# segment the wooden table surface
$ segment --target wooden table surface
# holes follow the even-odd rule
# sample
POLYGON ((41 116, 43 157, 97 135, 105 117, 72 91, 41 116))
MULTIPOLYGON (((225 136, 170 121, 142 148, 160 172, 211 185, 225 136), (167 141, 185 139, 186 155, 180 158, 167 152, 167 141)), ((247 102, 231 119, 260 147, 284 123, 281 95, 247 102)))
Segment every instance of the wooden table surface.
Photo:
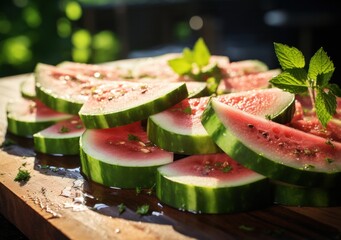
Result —
POLYGON ((0 212, 30 239, 189 239, 193 238, 200 239, 341 239, 341 207, 322 208, 302 207, 290 207, 275 205, 262 209, 246 212, 230 214, 198 214, 180 211, 161 204, 154 195, 143 191, 137 195, 135 190, 122 190, 104 187, 84 179, 80 172, 80 165, 78 156, 72 157, 49 156, 33 152, 33 139, 16 137, 6 132, 6 119, 5 106, 7 102, 20 97, 19 86, 23 80, 33 76, 30 74, 8 77, 0 80, 0 143, 10 139, 16 143, 0 148, 0 212), (31 179, 24 185, 13 180, 21 166, 31 172, 31 179), (149 214, 141 216, 136 213, 136 208, 143 204, 149 204, 150 208, 149 214), (123 202, 127 207, 126 211, 120 214, 116 206, 123 202), (84 197, 85 202, 75 201, 77 196, 84 197))

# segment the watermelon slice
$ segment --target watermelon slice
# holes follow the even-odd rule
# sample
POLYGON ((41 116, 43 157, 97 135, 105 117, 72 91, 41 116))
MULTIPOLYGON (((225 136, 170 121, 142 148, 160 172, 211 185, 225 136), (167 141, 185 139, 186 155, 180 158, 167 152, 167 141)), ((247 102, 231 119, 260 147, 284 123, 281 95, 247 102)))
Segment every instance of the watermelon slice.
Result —
POLYGON ((341 202, 341 192, 338 186, 334 188, 317 188, 300 186, 289 184, 283 182, 273 181, 272 183, 273 187, 274 197, 274 202, 277 204, 290 206, 321 207, 325 207, 340 206, 341 202))
POLYGON ((87 129, 80 138, 81 167, 82 173, 92 181, 108 186, 123 188, 134 188, 138 187, 145 188, 151 188, 155 183, 156 170, 159 166, 173 162, 173 153, 165 151, 155 146, 149 140, 139 121, 128 125, 106 129, 87 129))
POLYGON ((254 74, 262 72, 265 72, 269 70, 268 66, 263 62, 259 60, 255 59, 247 59, 249 60, 233 61, 232 63, 231 61, 227 71, 228 75, 228 77, 232 78, 234 77, 246 75, 250 74, 254 74))
POLYGON ((109 84, 100 86, 96 88, 96 94, 93 94, 89 100, 85 102, 79 112, 79 114, 86 128, 107 128, 119 126, 146 119, 151 115, 162 111, 174 105, 188 97, 187 86, 183 83, 157 83, 153 84, 125 82, 116 81, 109 84))
MULTIPOLYGON (((160 113, 149 116, 147 124, 147 131, 149 139, 154 143, 165 150, 187 155, 196 154, 201 154, 216 153, 221 151, 211 138, 202 125, 200 118, 210 98, 208 97, 185 99, 180 103, 160 113)), ((221 95, 214 98, 219 101, 229 105, 238 107, 240 109, 253 114, 269 118, 279 122, 290 122, 295 110, 295 97, 294 95, 276 88, 268 89, 221 95)))
POLYGON ((163 166, 158 168, 157 173, 156 196, 164 203, 178 209, 199 213, 229 213, 259 208, 268 205, 272 202, 272 196, 268 179, 257 173, 244 167, 223 153, 218 154, 198 155, 193 155, 163 166))
POLYGON ((341 143, 335 142, 294 129, 239 110, 235 108, 222 103, 217 100, 212 99, 202 117, 202 122, 205 128, 219 147, 231 157, 245 166, 270 178, 281 181, 297 185, 312 187, 331 187, 341 185, 341 143))
POLYGON ((73 71, 63 69, 50 65, 39 63, 35 69, 36 90, 37 98, 39 99, 47 106, 58 111, 73 114, 77 114, 81 107, 97 87, 105 83, 105 81, 99 81, 95 78, 90 78, 73 71))
POLYGON ((7 122, 8 124, 7 129, 9 132, 19 136, 32 137, 33 134, 44 129, 53 124, 59 121, 71 118, 73 115, 62 113, 57 112, 51 109, 38 100, 21 99, 21 100, 7 103, 7 122))
POLYGON ((269 81, 274 77, 280 74, 281 70, 279 69, 273 69, 267 71, 238 76, 225 78, 222 82, 224 82, 224 90, 220 89, 220 91, 227 92, 236 92, 252 90, 257 89, 268 88, 270 84, 269 81))
POLYGON ((38 152, 56 155, 79 155, 79 141, 80 137, 84 131, 84 127, 78 115, 74 117, 66 120, 60 121, 53 125, 43 130, 38 132, 33 135, 34 141, 34 149, 38 152))

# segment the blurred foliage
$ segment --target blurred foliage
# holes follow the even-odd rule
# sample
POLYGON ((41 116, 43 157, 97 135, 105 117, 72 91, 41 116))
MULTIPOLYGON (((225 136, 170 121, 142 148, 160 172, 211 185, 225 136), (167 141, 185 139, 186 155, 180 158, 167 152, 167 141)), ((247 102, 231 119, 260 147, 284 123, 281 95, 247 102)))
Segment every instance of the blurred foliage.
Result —
POLYGON ((10 0, 10 1, 0 1, 0 76, 5 76, 29 72, 33 72, 35 65, 39 62, 43 62, 49 64, 57 64, 65 60, 92 63, 97 63, 115 60, 119 55, 120 43, 116 35, 110 29, 97 32, 90 32, 89 30, 82 28, 82 22, 83 12, 82 7, 78 1, 72 0, 47 1, 33 0, 10 0))

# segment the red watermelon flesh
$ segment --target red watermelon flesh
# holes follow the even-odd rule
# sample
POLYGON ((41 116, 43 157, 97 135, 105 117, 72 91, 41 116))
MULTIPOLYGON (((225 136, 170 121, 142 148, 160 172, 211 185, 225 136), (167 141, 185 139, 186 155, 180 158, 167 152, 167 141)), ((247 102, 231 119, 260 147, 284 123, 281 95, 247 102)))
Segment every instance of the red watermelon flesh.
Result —
POLYGON ((36 99, 32 100, 28 100, 24 99, 20 101, 20 104, 9 104, 8 107, 7 111, 11 112, 11 116, 14 118, 22 119, 20 120, 23 121, 27 120, 28 122, 33 121, 46 121, 50 120, 71 118, 72 116, 73 115, 58 112, 50 108, 45 105, 40 101, 36 99))
POLYGON ((59 136, 64 137, 68 136, 69 137, 78 135, 83 132, 84 132, 85 129, 79 116, 74 116, 72 118, 60 121, 53 125, 41 131, 43 134, 48 135, 61 135, 59 136))
POLYGON ((155 165, 155 159, 159 159, 161 165, 164 158, 163 164, 168 163, 173 160, 173 155, 155 146, 149 141, 146 133, 142 127, 140 122, 134 122, 134 123, 118 127, 105 129, 87 129, 83 135, 83 138, 86 138, 87 145, 92 147, 86 147, 87 154, 94 156, 102 161, 114 164, 128 166, 151 166, 155 165))
POLYGON ((263 178, 263 176, 251 170, 246 168, 231 158, 227 155, 223 153, 217 154, 211 154, 193 155, 188 158, 176 161, 173 163, 167 166, 167 175, 171 175, 173 179, 181 179, 185 181, 196 181, 192 183, 201 186, 217 186, 221 187, 226 186, 231 186, 234 184, 238 185, 242 182, 246 183, 249 181, 253 181, 257 178, 263 178))
POLYGON ((341 142, 341 98, 337 98, 337 109, 336 113, 331 120, 327 124, 326 128, 323 127, 316 116, 316 114, 312 110, 310 97, 306 96, 304 97, 300 96, 299 98, 298 96, 295 104, 296 106, 296 111, 292 120, 289 125, 289 126, 302 131, 318 136, 325 138, 329 140, 341 142))
POLYGON ((269 81, 274 77, 278 75, 281 71, 278 69, 272 69, 274 70, 270 70, 263 72, 249 74, 233 77, 229 77, 222 80, 222 81, 224 85, 220 85, 219 87, 221 91, 228 92, 236 92, 245 91, 264 88, 268 88, 269 86, 269 81))

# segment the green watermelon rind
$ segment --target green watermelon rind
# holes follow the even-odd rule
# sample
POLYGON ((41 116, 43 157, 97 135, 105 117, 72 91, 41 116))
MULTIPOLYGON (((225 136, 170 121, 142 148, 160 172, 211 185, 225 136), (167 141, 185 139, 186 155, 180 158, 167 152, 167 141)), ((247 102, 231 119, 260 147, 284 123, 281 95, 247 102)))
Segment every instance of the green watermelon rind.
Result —
POLYGON ((194 154, 205 154, 223 152, 214 142, 209 135, 186 135, 173 132, 169 131, 162 126, 159 125, 151 115, 147 122, 147 130, 148 136, 150 140, 161 148, 165 150, 173 152, 179 154, 193 155, 194 154))
POLYGON ((231 157, 246 167, 272 179, 292 184, 310 187, 324 187, 331 188, 340 184, 341 180, 341 171, 332 172, 322 171, 316 171, 297 168, 274 161, 263 156, 253 151, 245 145, 234 135, 230 132, 222 122, 214 108, 214 104, 220 104, 216 103, 212 99, 209 103, 202 116, 202 123, 209 134, 218 146, 231 157))
POLYGON ((47 154, 56 155, 79 155, 79 140, 82 133, 76 134, 71 135, 73 136, 58 137, 51 135, 47 135, 42 132, 45 130, 33 134, 34 145, 34 149, 35 151, 47 154))
POLYGON ((206 82, 196 82, 192 81, 194 82, 186 82, 186 84, 188 92, 188 98, 195 98, 209 96, 210 94, 208 89, 207 86, 206 82))
POLYGON ((58 122, 59 121, 68 119, 72 117, 72 115, 61 114, 61 115, 54 117, 45 118, 39 119, 32 119, 30 120, 22 118, 21 120, 20 116, 13 116, 12 111, 10 105, 13 104, 17 104, 21 102, 12 102, 14 103, 9 103, 8 102, 6 111, 7 127, 7 131, 13 134, 18 136, 27 137, 31 138, 36 133, 58 122))
POLYGON ((15 135, 25 137, 33 137, 34 134, 54 124, 59 120, 63 120, 62 119, 58 119, 46 121, 38 121, 34 122, 22 121, 13 118, 9 116, 7 116, 7 131, 15 135))
POLYGON ((78 113, 81 108, 83 104, 83 103, 69 101, 62 99, 57 96, 52 95, 48 93, 48 90, 43 89, 45 88, 40 87, 39 83, 37 84, 36 85, 36 90, 37 98, 41 101, 47 106, 57 111, 72 114, 78 114, 78 113))
POLYGON ((110 164, 95 158, 89 155, 80 143, 80 148, 81 170, 86 177, 92 181, 105 186, 110 187, 124 188, 129 189, 133 189, 138 187, 145 188, 150 188, 155 185, 156 177, 156 169, 162 165, 146 166, 125 166, 113 164, 110 164))
POLYGON ((67 138, 57 139, 53 138, 49 138, 43 137, 38 133, 33 135, 34 143, 34 149, 35 151, 47 154, 56 155, 78 155, 79 153, 79 137, 67 138))
POLYGON ((86 103, 83 107, 79 112, 79 115, 84 125, 88 129, 93 129, 108 128, 125 125, 131 123, 147 119, 149 116, 157 113, 167 109, 172 106, 189 96, 188 95, 187 88, 185 83, 172 83, 173 85, 166 94, 153 98, 147 100, 143 102, 138 100, 135 106, 130 108, 125 109, 121 111, 115 111, 115 109, 109 110, 105 113, 101 112, 96 114, 84 113, 84 107, 86 107, 86 103))
POLYGON ((313 207, 326 207, 341 206, 341 193, 337 187, 331 189, 327 188, 316 188, 300 186, 285 183, 276 181, 272 181, 272 185, 274 198, 274 203, 276 204, 290 206, 313 207))
MULTIPOLYGON (((157 171, 156 188, 156 196, 161 202, 179 210, 197 213, 202 213, 215 214, 241 212, 251 210, 262 208, 270 205, 272 201, 271 187, 268 178, 257 174, 252 178, 248 177, 248 181, 244 182, 242 178, 229 183, 219 183, 213 186, 208 186, 192 183, 194 182, 189 183, 184 181, 173 179, 171 174, 167 170, 170 164, 159 167, 157 171)), ((178 161, 186 161, 186 159, 182 159, 178 161)), ((200 155, 191 155, 195 157, 200 155)))

